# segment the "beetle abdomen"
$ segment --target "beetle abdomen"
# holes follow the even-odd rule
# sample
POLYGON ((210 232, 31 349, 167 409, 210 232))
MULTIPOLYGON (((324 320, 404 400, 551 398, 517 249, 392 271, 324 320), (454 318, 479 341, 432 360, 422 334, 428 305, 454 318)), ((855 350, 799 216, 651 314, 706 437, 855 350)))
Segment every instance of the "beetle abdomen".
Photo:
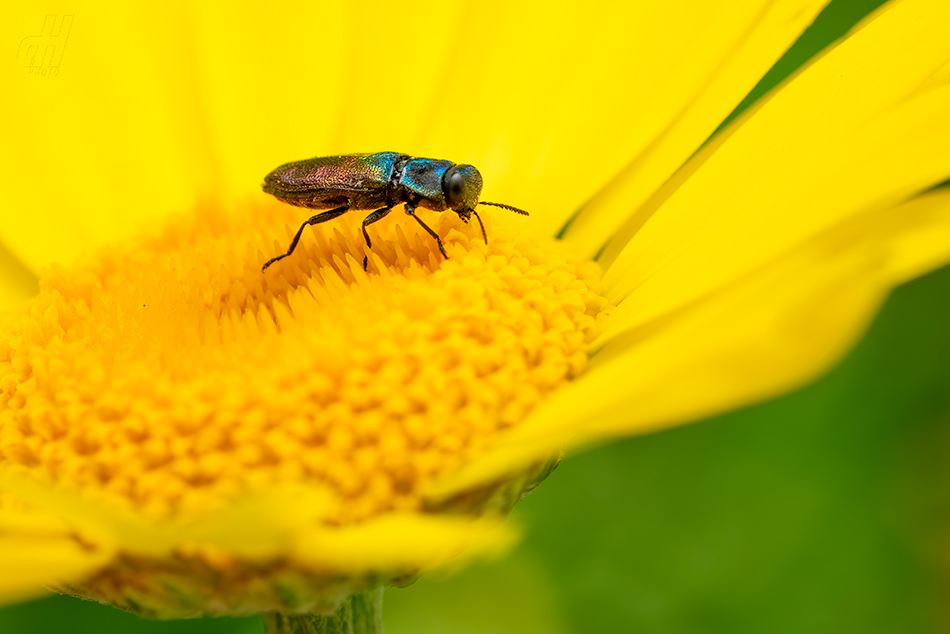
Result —
POLYGON ((408 156, 395 152, 320 157, 287 163, 275 169, 265 177, 264 191, 284 202, 299 206, 314 208, 327 208, 351 204, 353 208, 363 209, 381 206, 386 203, 386 193, 390 183, 395 163, 408 156))

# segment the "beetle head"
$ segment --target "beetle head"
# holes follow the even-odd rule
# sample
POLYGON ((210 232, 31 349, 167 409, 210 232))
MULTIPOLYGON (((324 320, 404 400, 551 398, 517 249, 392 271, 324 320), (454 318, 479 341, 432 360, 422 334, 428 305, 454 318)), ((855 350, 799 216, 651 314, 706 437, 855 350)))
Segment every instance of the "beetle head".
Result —
POLYGON ((482 188, 482 178, 477 169, 471 165, 457 165, 447 170, 443 178, 443 190, 447 206, 467 219, 471 212, 478 203, 478 199, 482 188))

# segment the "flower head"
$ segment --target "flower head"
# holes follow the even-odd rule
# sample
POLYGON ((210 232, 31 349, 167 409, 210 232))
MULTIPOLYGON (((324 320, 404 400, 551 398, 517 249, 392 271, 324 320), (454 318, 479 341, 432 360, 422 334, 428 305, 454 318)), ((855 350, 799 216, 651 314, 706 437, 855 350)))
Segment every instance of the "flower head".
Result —
MULTIPOLYGON (((77 264, 44 273, 40 295, 4 325, 0 337, 0 480, 4 557, 29 561, 0 591, 23 592, 39 581, 158 617, 216 613, 330 611, 350 593, 403 580, 463 553, 494 550, 508 540, 496 520, 549 471, 562 447, 678 424, 789 389, 826 368, 859 333, 891 286, 946 260, 950 204, 946 189, 923 193, 949 176, 950 46, 941 34, 950 12, 939 0, 911 0, 887 5, 845 40, 710 139, 717 126, 824 3, 804 0, 741 3, 647 3, 594 19, 585 12, 482 15, 449 5, 439 15, 470 26, 491 19, 498 36, 521 47, 513 54, 480 42, 462 48, 442 71, 430 68, 425 55, 408 56, 425 77, 416 88, 420 107, 379 103, 356 78, 377 59, 359 46, 345 73, 322 57, 320 81, 261 91, 237 101, 227 89, 235 61, 218 59, 215 29, 192 41, 208 72, 177 93, 189 158, 157 137, 155 156, 115 167, 121 177, 108 179, 117 212, 88 216, 116 222, 166 212, 189 186, 218 201, 132 239, 127 226, 103 241, 77 264), (491 197, 531 209, 531 223, 494 216, 487 243, 454 213, 430 217, 450 256, 444 261, 420 226, 390 218, 374 225, 374 249, 367 251, 350 214, 307 232, 297 252, 262 273, 259 266, 283 250, 302 219, 298 209, 240 198, 265 170, 320 146, 343 151, 395 148, 477 164, 491 197), (502 37, 530 17, 544 37, 502 37), (656 29, 689 8, 676 34, 656 29), (572 49, 567 35, 590 32, 597 36, 572 49), (263 147, 280 158, 257 165, 263 147), (208 88, 207 102, 194 107, 192 96, 208 88), (555 78, 565 98, 548 100, 555 78)), ((3 236, 43 263, 29 217, 22 213, 3 236)), ((384 6, 357 23, 362 38, 393 31, 384 6)), ((79 169, 80 192, 104 182, 79 169)), ((424 23, 412 26, 443 39, 452 32, 424 23)), ((261 64, 253 57, 238 66, 242 73, 261 64)), ((254 32, 279 32, 264 20, 254 32)))
MULTIPOLYGON (((417 562, 401 556, 364 559, 365 544, 340 549, 328 561, 325 544, 311 543, 320 530, 345 535, 351 527, 406 520, 443 525, 438 515, 463 513, 475 517, 508 510, 545 461, 518 477, 485 484, 452 502, 427 500, 427 485, 482 452, 500 434, 521 422, 538 402, 586 368, 586 352, 606 303, 598 294, 600 271, 554 242, 515 237, 498 230, 485 245, 479 231, 447 213, 438 225, 451 259, 444 261, 428 236, 414 221, 387 224, 370 252, 353 224, 336 227, 317 226, 292 255, 262 273, 259 266, 295 217, 295 209, 275 204, 225 212, 205 209, 175 221, 157 235, 111 247, 68 269, 57 268, 44 278, 41 293, 4 334, 0 362, 3 408, 0 420, 0 449, 8 479, 36 479, 83 499, 94 524, 112 513, 132 515, 167 532, 162 539, 129 549, 136 530, 92 537, 94 527, 74 527, 91 552, 112 549, 130 558, 117 570, 109 566, 92 580, 67 589, 163 617, 199 613, 312 609, 314 588, 297 589, 292 605, 284 597, 262 596, 262 577, 281 580, 289 571, 331 588, 326 603, 363 586, 410 577, 419 569, 455 554, 484 522, 461 522, 417 562), (180 607, 154 588, 129 598, 128 587, 159 585, 143 581, 160 571, 162 582, 190 588, 180 607), (227 590, 202 596, 192 578, 212 568, 227 590), (221 522, 220 513, 233 516, 236 501, 252 521, 221 522), (274 540, 255 513, 281 526, 282 540, 274 540), (257 561, 250 589, 248 566, 231 564, 238 555, 257 561), (373 265, 363 272, 363 254, 369 254, 373 265), (297 561, 285 562, 290 547, 297 561)), ((22 493, 15 503, 28 505, 34 494, 22 493)), ((486 548, 498 539, 483 537, 486 548)))

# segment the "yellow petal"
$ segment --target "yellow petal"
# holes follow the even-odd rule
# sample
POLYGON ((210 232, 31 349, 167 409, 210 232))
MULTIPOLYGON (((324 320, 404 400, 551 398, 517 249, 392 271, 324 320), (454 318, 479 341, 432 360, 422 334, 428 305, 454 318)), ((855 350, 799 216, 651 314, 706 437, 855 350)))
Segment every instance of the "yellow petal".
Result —
POLYGON ((348 84, 353 83, 352 42, 358 41, 360 17, 339 3, 283 3, 279 9, 174 3, 159 11, 106 5, 88 5, 69 19, 61 16, 45 28, 42 13, 27 5, 17 5, 1 26, 5 41, 15 41, 47 31, 43 44, 66 45, 56 77, 35 77, 18 64, 4 64, 0 78, 15 98, 0 102, 0 117, 18 124, 6 126, 2 162, 7 209, 22 210, 4 218, 0 239, 34 271, 52 261, 65 262, 104 243, 120 241, 155 219, 193 207, 196 199, 213 199, 223 204, 246 195, 259 195, 261 177, 280 162, 320 152, 334 142, 348 84), (65 18, 69 36, 49 37, 49 27, 57 32, 65 18))
POLYGON ((46 592, 43 584, 68 582, 91 572, 106 563, 100 554, 86 551, 69 538, 62 538, 57 540, 37 539, 31 536, 0 536, 0 550, 4 555, 0 567, 4 571, 0 578, 0 602, 6 603, 26 599, 46 592))
MULTIPOLYGON (((655 124, 647 127, 643 135, 624 143, 631 157, 624 169, 592 198, 571 221, 563 235, 580 249, 582 254, 593 257, 610 238, 673 173, 693 154, 818 13, 825 3, 791 0, 771 3, 762 2, 727 3, 743 15, 732 16, 730 24, 737 29, 734 33, 722 28, 710 28, 708 35, 716 40, 704 43, 690 74, 676 76, 683 93, 648 92, 655 124)), ((633 127, 644 127, 642 123, 632 122, 633 127)))
POLYGON ((0 244, 0 314, 23 305, 28 299, 36 294, 39 289, 38 280, 35 274, 24 266, 4 245, 0 244))
POLYGON ((210 611, 217 613, 254 613, 287 599, 273 596, 298 584, 308 587, 301 594, 304 603, 328 610, 339 597, 326 588, 328 578, 338 594, 381 582, 381 575, 407 580, 426 569, 499 554, 515 543, 517 532, 497 518, 467 518, 399 512, 379 515, 365 522, 341 527, 324 523, 330 496, 318 487, 278 485, 264 493, 245 496, 227 507, 197 519, 148 522, 131 511, 87 495, 3 471, 0 476, 5 492, 15 492, 15 497, 4 497, 0 528, 0 603, 21 600, 44 591, 43 585, 105 601, 152 616, 188 616, 210 611), (216 571, 210 588, 201 579, 208 566, 216 571), (194 565, 193 576, 175 567, 185 561, 194 565), (114 567, 119 552, 124 562, 114 567), (309 587, 305 579, 317 580, 309 587), (212 604, 196 607, 204 600, 212 604))
MULTIPOLYGON (((647 3, 618 3, 592 11, 578 4, 545 11, 525 4, 441 2, 437 11, 408 11, 400 4, 282 3, 279 8, 179 4, 159 12, 91 7, 75 13, 57 77, 30 77, 22 66, 6 65, 0 78, 17 98, 0 103, 0 113, 8 122, 1 166, 10 209, 29 210, 0 226, 0 239, 34 270, 51 261, 65 262, 97 245, 125 238, 150 219, 190 207, 196 197, 222 201, 258 195, 261 176, 286 160, 343 152, 395 150, 474 163, 486 177, 485 198, 529 208, 535 213, 531 227, 551 235, 573 211, 684 110, 686 104, 712 109, 699 126, 724 115, 815 13, 822 0, 747 1, 724 3, 653 0, 647 3), (722 90, 696 100, 711 77, 722 90), (411 46, 397 45, 407 37, 421 38, 411 46)), ((44 28, 35 10, 19 6, 0 27, 6 41, 17 41, 44 28)))
MULTIPOLYGON (((799 0, 775 3, 755 0, 721 3, 655 0, 646 2, 603 4, 595 12, 581 4, 561 5, 555 10, 541 10, 529 3, 513 3, 465 14, 474 35, 455 53, 445 89, 444 106, 434 111, 429 137, 433 152, 455 146, 486 175, 485 199, 553 213, 532 216, 532 226, 543 233, 554 233, 579 206, 676 121, 691 104, 710 108, 707 135, 745 94, 824 3, 820 0, 799 0), (465 116, 455 106, 462 104, 475 116, 465 116), (700 100, 709 83, 720 83, 700 100), (656 24, 676 26, 656 29, 656 24)), ((708 125, 705 120, 684 122, 685 127, 708 125)), ((694 149, 704 138, 692 130, 694 149)))
POLYGON ((894 211, 899 216, 911 215, 921 218, 918 225, 895 236, 890 243, 892 249, 888 264, 888 275, 893 285, 903 283, 941 266, 947 262, 950 249, 950 188, 942 188, 912 200, 894 211))
POLYGON ((39 511, 4 506, 0 521, 0 603, 22 600, 45 592, 44 584, 67 582, 80 578, 105 564, 110 556, 109 552, 76 542, 67 524, 60 519, 39 511))
POLYGON ((27 3, 12 7, 1 28, 4 40, 19 43, 18 62, 2 65, 0 79, 10 97, 0 101, 0 114, 5 122, 2 165, 5 212, 0 240, 34 271, 52 260, 67 261, 88 248, 126 236, 145 220, 189 207, 198 191, 212 192, 219 180, 214 151, 205 134, 208 113, 202 106, 197 63, 192 54, 193 38, 179 26, 190 22, 179 6, 156 11, 92 4, 72 15, 44 18, 45 13, 27 3), (34 45, 41 50, 57 47, 60 64, 56 76, 31 76, 27 51, 34 45))
POLYGON ((612 262, 605 276, 609 296, 615 301, 630 296, 617 310, 611 335, 641 324, 702 297, 798 245, 811 236, 851 215, 891 206, 950 175, 950 127, 945 124, 950 107, 950 92, 940 71, 950 57, 950 40, 944 36, 944 25, 950 22, 950 5, 933 0, 912 0, 894 5, 783 88, 732 134, 661 207, 612 262))
POLYGON ((443 496, 565 446, 613 434, 641 432, 709 415, 789 389, 828 367, 858 336, 892 284, 947 260, 950 244, 942 241, 944 192, 895 208, 901 200, 950 174, 950 131, 944 115, 950 111, 950 90, 946 85, 950 42, 939 33, 950 17, 950 5, 913 0, 894 6, 802 74, 695 157, 684 183, 635 237, 608 272, 614 297, 627 299, 615 310, 595 345, 601 347, 589 372, 553 397, 485 458, 432 488, 432 495, 443 496))
POLYGON ((590 371, 558 393, 484 457, 431 487, 430 496, 442 498, 555 451, 561 446, 581 444, 611 435, 641 433, 710 415, 765 398, 797 386, 829 367, 859 336, 894 282, 906 275, 918 275, 950 258, 950 241, 932 242, 928 234, 945 235, 950 231, 950 192, 940 190, 900 206, 850 219, 799 246, 796 250, 684 309, 618 337, 594 357, 590 371))
POLYGON ((496 520, 475 520, 471 519, 396 513, 378 517, 361 524, 338 529, 316 529, 299 542, 297 557, 320 570, 363 572, 384 569, 390 570, 428 568, 449 563, 463 555, 467 557, 499 554, 516 542, 516 531, 496 520))
POLYGON ((148 558, 170 558, 180 553, 236 558, 245 562, 274 560, 290 557, 300 569, 338 574, 364 574, 381 570, 409 572, 443 565, 457 558, 497 554, 514 544, 517 532, 496 518, 478 519, 398 512, 379 515, 365 522, 344 526, 325 525, 330 495, 316 487, 279 485, 264 493, 248 495, 224 509, 186 522, 149 522, 137 514, 57 486, 44 485, 32 479, 12 477, 7 473, 1 478, 5 489, 30 502, 32 513, 5 513, 0 520, 0 551, 3 555, 3 569, 17 573, 0 582, 0 601, 33 588, 42 590, 41 585, 62 582, 107 563, 120 544, 123 555, 148 558), (36 556, 38 564, 33 571, 20 563, 29 561, 36 556))

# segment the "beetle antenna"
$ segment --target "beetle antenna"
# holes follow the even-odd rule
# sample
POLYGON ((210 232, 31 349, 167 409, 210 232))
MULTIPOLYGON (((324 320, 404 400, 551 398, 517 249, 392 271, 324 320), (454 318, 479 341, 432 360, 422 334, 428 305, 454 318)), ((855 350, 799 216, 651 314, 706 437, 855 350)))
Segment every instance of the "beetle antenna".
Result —
POLYGON ((518 208, 504 204, 489 202, 480 201, 478 204, 498 207, 506 209, 522 215, 528 216, 530 214, 528 212, 518 208))
POLYGON ((473 208, 472 212, 478 220, 480 225, 484 240, 486 244, 488 243, 487 236, 487 234, 485 230, 483 222, 482 222, 480 217, 474 209, 473 208))

